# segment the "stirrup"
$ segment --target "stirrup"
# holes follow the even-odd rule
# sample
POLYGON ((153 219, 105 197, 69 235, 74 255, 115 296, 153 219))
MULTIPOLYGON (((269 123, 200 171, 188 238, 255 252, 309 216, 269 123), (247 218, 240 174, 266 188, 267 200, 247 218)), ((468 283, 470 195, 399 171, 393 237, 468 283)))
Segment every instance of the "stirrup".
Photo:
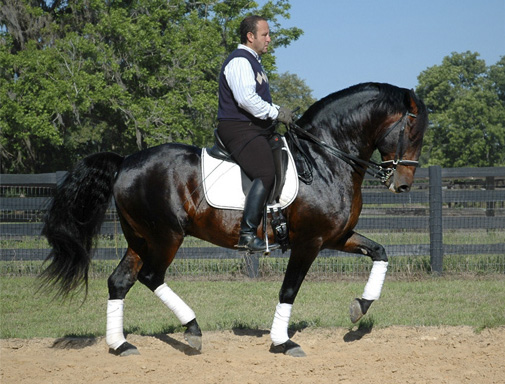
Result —
POLYGON ((261 239, 255 235, 251 234, 242 234, 239 239, 239 243, 236 246, 239 251, 246 251, 250 253, 261 252, 265 254, 269 254, 273 250, 279 249, 280 245, 276 243, 269 244, 261 239))

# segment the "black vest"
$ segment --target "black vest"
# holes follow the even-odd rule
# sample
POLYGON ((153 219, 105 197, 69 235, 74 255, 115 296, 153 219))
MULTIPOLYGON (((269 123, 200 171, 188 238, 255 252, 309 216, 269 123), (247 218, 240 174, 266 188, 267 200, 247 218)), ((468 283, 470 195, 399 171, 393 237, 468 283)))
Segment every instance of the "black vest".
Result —
POLYGON ((261 65, 252 53, 244 49, 235 49, 228 57, 223 64, 219 79, 219 95, 218 120, 222 120, 243 121, 252 122, 257 125, 264 126, 265 124, 270 125, 271 123, 264 120, 258 119, 243 109, 239 107, 227 82, 224 73, 224 69, 231 60, 238 57, 245 57, 249 62, 253 70, 256 82, 256 91, 259 96, 268 103, 272 103, 267 77, 261 65))

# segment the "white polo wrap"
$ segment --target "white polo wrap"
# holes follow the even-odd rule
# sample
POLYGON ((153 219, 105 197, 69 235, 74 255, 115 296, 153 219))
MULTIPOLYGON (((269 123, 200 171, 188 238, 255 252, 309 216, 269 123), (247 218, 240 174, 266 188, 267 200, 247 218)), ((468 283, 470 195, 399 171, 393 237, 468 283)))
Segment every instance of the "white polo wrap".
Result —
POLYGON ((155 290, 154 292, 169 309, 172 310, 183 326, 192 320, 196 318, 196 316, 193 310, 176 294, 164 283, 155 290))
POLYGON ((278 303, 276 309, 270 335, 274 346, 280 345, 284 343, 289 340, 288 333, 288 327, 292 309, 292 304, 278 303))
POLYGON ((114 300, 108 300, 107 305, 107 316, 106 337, 106 341, 110 348, 116 349, 123 344, 126 340, 123 333, 123 320, 124 300, 120 299, 114 300))
POLYGON ((366 284, 362 298, 368 300, 376 300, 380 298, 381 292, 385 278, 388 266, 388 262, 382 261, 374 261, 367 284, 366 284))

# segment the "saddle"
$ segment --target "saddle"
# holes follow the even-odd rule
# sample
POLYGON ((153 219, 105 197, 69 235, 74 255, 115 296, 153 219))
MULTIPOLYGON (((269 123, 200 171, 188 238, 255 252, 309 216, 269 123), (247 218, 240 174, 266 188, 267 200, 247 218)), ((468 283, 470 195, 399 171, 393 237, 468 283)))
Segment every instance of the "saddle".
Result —
MULTIPOLYGON (((274 186, 267 201, 267 204, 272 205, 279 203, 279 199, 286 180, 286 175, 288 167, 289 156, 284 144, 281 134, 275 133, 274 132, 268 141, 272 150, 275 168, 275 179, 274 186)), ((235 163, 227 149, 218 134, 217 129, 213 131, 215 140, 213 147, 208 150, 208 154, 213 157, 220 160, 227 161, 235 163)), ((242 170, 241 171, 242 190, 243 190, 245 196, 249 192, 252 182, 242 170)))
MULTIPOLYGON (((245 198, 251 186, 252 182, 233 159, 215 129, 214 133, 215 141, 213 147, 204 149, 202 153, 202 169, 203 185, 207 202, 215 208, 228 209, 243 209, 245 198)), ((275 167, 275 182, 267 202, 263 223, 266 229, 267 213, 271 214, 271 222, 276 242, 281 245, 283 252, 289 247, 289 240, 287 222, 282 212, 296 197, 298 190, 298 180, 294 161, 284 137, 275 132, 269 139, 269 143, 272 149, 275 167)))

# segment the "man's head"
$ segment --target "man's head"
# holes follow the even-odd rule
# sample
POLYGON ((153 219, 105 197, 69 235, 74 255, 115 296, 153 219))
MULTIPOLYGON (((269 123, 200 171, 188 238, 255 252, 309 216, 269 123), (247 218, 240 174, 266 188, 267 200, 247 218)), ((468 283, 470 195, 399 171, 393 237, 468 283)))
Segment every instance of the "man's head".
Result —
POLYGON ((269 33, 269 29, 268 22, 262 17, 254 15, 247 17, 242 21, 240 25, 240 29, 241 43, 249 47, 255 51, 259 55, 266 53, 268 49, 268 45, 271 40, 269 33))

